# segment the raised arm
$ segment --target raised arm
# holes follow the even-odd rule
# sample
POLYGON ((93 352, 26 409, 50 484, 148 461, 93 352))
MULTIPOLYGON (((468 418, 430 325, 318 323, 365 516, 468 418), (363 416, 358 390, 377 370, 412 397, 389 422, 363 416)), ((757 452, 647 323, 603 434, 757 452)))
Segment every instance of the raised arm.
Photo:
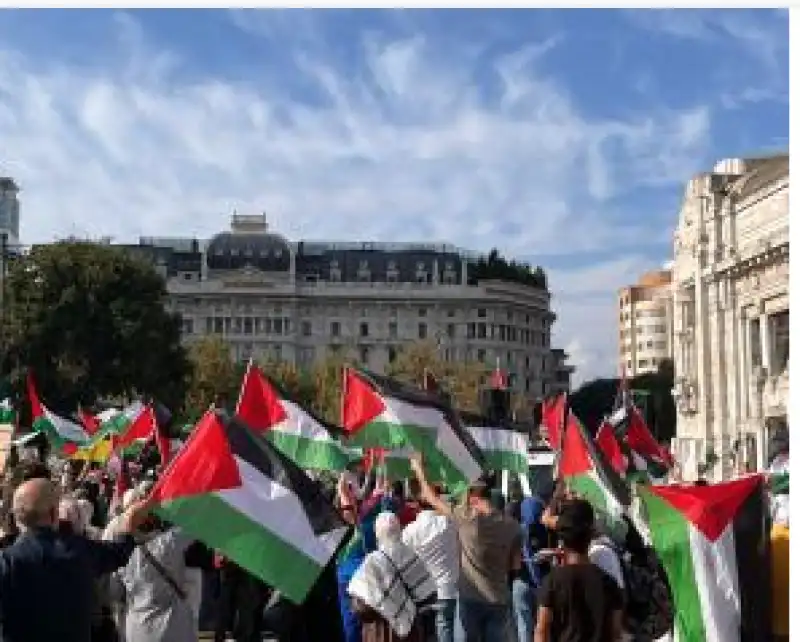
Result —
POLYGON ((433 489, 426 478, 422 457, 420 453, 414 453, 410 458, 410 465, 420 484, 420 496, 425 502, 436 510, 439 514, 450 517, 452 516, 452 507, 442 500, 433 489))

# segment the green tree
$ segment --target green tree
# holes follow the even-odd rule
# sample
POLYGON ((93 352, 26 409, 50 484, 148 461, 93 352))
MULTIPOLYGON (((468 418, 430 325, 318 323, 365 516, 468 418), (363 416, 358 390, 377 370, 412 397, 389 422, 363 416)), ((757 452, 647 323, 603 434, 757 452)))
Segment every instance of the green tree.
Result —
POLYGON ((424 374, 426 370, 430 371, 443 386, 448 390, 453 402, 459 410, 478 413, 480 409, 480 393, 490 369, 484 364, 476 361, 470 362, 455 362, 445 361, 440 358, 438 349, 435 343, 429 341, 412 343, 404 347, 387 369, 388 375, 414 385, 421 386, 424 380, 424 374))
POLYGON ((139 394, 156 396, 171 408, 179 408, 184 397, 190 365, 180 341, 180 318, 167 312, 164 306, 166 298, 165 282, 150 265, 117 248, 86 242, 65 241, 36 247, 11 265, 5 289, 2 335, 3 344, 2 371, 15 382, 16 389, 22 392, 25 370, 32 367, 43 398, 53 408, 72 411, 79 403, 89 407, 100 397, 124 398, 139 394))
POLYGON ((297 402, 304 406, 313 408, 316 398, 316 387, 312 374, 289 362, 283 361, 270 361, 260 364, 262 371, 273 379, 289 395, 297 402))
POLYGON ((188 353, 191 369, 184 405, 184 416, 189 421, 196 420, 213 404, 221 408, 233 408, 244 370, 231 359, 230 346, 220 337, 208 336, 193 342, 188 349, 188 353))
MULTIPOLYGON (((634 391, 640 391, 637 402, 654 436, 660 441, 667 441, 675 436, 677 415, 672 392, 674 377, 671 362, 665 361, 656 372, 638 376, 629 381, 629 387, 634 391)), ((569 397, 570 407, 575 414, 591 431, 595 431, 603 419, 612 412, 620 382, 619 378, 594 379, 584 384, 569 397)))
POLYGON ((314 390, 314 398, 311 408, 322 418, 334 424, 338 424, 341 418, 342 371, 347 362, 344 356, 330 350, 328 355, 314 363, 310 371, 310 376, 314 390))

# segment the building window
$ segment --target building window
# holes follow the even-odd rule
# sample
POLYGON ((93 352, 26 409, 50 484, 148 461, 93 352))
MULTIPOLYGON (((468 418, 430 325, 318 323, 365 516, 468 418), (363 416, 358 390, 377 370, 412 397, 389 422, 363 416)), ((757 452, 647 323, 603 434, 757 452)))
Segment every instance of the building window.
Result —
POLYGON ((418 326, 418 338, 421 339, 427 339, 428 333, 428 331, 427 324, 423 323, 419 323, 418 326))
POLYGON ((421 307, 418 310, 418 316, 421 317, 426 317, 428 312, 427 308, 421 307))
POLYGON ((371 281, 371 274, 369 268, 368 261, 363 260, 359 262, 359 267, 357 273, 357 277, 358 281, 363 282, 367 282, 371 281))
POLYGON ((249 335, 253 334, 253 322, 252 318, 248 318, 250 317, 244 319, 244 334, 249 335))
POLYGON ((773 374, 782 374, 788 365, 789 353, 789 311, 787 310, 771 316, 770 321, 772 326, 771 330, 773 357, 773 366, 774 370, 773 374))
POLYGON ((485 362, 486 360, 486 351, 483 349, 478 349, 477 352, 477 361, 481 362, 485 362))
POLYGON ((312 326, 310 321, 303 321, 301 325, 301 329, 302 335, 307 337, 311 336, 312 332, 312 326))
POLYGON ((456 334, 456 329, 455 324, 449 323, 451 324, 447 324, 447 335, 450 339, 455 338, 456 334))
POLYGON ((430 282, 430 276, 427 270, 424 262, 418 262, 416 268, 416 281, 421 284, 430 282))
POLYGON ((368 337, 369 335, 369 327, 368 323, 364 322, 362 322, 359 326, 359 333, 361 337, 368 337))
POLYGON ((387 267, 387 273, 386 278, 387 282, 392 283, 399 281, 399 272, 395 261, 389 261, 387 267))
POLYGON ((453 309, 448 309, 447 312, 447 316, 448 318, 452 318, 455 317, 455 310, 453 309))
POLYGON ((387 349, 389 363, 394 363, 397 358, 397 349, 393 346, 389 346, 387 349))
POLYGON ((330 332, 331 336, 336 337, 341 336, 341 323, 337 321, 333 321, 335 322, 331 322, 330 328, 330 332))
POLYGON ((362 364, 368 364, 369 360, 369 348, 365 346, 359 347, 359 359, 362 364))
POLYGON ((398 326, 397 322, 393 321, 388 323, 388 329, 389 337, 393 339, 397 338, 398 334, 398 326))
POLYGON ((484 323, 478 323, 477 326, 477 337, 480 339, 486 339, 487 335, 487 331, 486 324, 484 323))
POLYGON ((183 319, 183 334, 189 335, 194 333, 193 319, 183 319))
POLYGON ((760 332, 760 319, 753 319, 750 323, 751 362, 754 367, 759 367, 763 365, 762 356, 760 332))
POLYGON ((647 360, 646 359, 644 360, 639 360, 637 363, 637 367, 641 369, 646 368, 648 364, 647 360))
POLYGON ((480 318, 486 318, 487 314, 487 312, 485 308, 479 308, 477 311, 477 316, 480 318))
POLYGON ((471 339, 475 338, 476 332, 476 324, 474 323, 468 323, 467 326, 467 339, 471 339))

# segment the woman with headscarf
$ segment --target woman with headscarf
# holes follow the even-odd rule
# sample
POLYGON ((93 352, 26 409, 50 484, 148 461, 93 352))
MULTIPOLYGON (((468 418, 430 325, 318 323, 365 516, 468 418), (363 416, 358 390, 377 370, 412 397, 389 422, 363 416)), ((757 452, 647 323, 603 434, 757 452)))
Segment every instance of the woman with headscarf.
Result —
POLYGON ((375 532, 378 548, 367 555, 362 564, 350 581, 347 591, 352 600, 354 610, 362 620, 362 642, 424 642, 424 630, 419 616, 436 602, 436 584, 422 561, 411 548, 402 542, 402 527, 396 515, 390 512, 381 512, 375 520, 375 532))

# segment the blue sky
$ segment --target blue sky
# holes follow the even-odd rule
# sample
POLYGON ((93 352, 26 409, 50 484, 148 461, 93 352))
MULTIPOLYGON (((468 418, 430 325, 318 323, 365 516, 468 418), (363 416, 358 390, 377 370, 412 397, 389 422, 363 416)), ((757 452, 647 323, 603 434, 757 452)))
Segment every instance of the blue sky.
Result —
POLYGON ((226 11, 7 11, 0 12, 0 174, 11 174, 22 186, 24 243, 73 234, 130 240, 142 235, 209 236, 227 226, 230 211, 267 212, 274 228, 292 238, 447 241, 479 251, 493 247, 544 266, 549 274, 557 313, 556 342, 570 352, 580 380, 616 371, 615 291, 647 269, 660 266, 671 255, 671 237, 685 180, 720 158, 763 153, 788 147, 788 12, 784 10, 226 11))

